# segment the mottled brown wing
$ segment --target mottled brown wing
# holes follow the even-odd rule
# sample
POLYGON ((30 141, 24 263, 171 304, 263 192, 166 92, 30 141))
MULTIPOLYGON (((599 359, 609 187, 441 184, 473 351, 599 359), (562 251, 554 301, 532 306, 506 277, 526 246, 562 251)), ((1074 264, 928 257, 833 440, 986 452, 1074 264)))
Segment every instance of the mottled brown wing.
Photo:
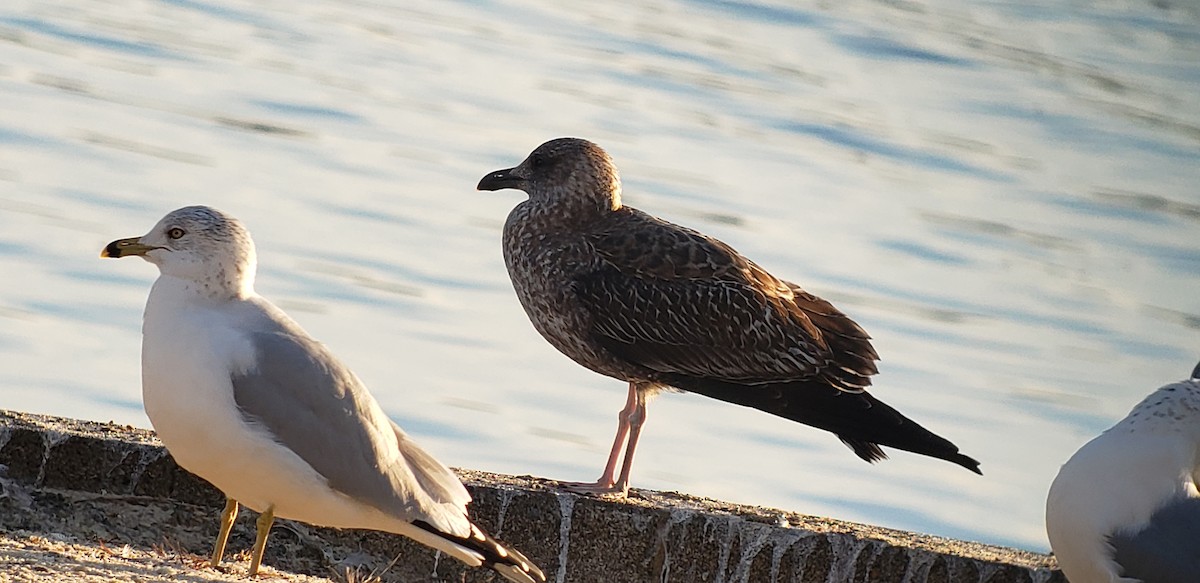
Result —
POLYGON ((827 377, 837 387, 854 391, 870 383, 865 377, 873 372, 873 351, 860 328, 826 302, 776 278, 720 241, 631 209, 622 209, 605 228, 588 239, 605 263, 575 281, 575 291, 593 313, 594 331, 609 350, 655 371, 749 383, 762 383, 827 377), (850 357, 845 364, 835 350, 860 343, 866 344, 865 359, 850 357), (847 367, 863 374, 847 374, 847 367), (830 326, 828 333, 820 325, 830 326))
POLYGON ((807 315, 810 321, 820 330, 831 354, 831 363, 821 373, 824 378, 835 386, 848 389, 865 388, 871 385, 871 376, 878 373, 876 361, 880 358, 871 343, 869 334, 855 322, 827 301, 804 290, 800 286, 787 282, 794 294, 793 304, 807 315))

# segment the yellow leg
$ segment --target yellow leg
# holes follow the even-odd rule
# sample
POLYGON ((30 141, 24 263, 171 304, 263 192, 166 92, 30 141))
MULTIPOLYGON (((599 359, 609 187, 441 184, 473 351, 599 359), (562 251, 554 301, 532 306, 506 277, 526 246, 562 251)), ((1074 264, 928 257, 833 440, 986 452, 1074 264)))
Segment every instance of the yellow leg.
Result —
POLYGON ((274 520, 273 506, 270 506, 260 515, 256 522, 257 530, 256 541, 252 551, 252 555, 248 575, 252 576, 256 575, 264 553, 267 539, 274 520))
POLYGON ((230 531, 235 520, 239 509, 238 502, 231 498, 227 498, 226 504, 221 516, 220 530, 218 535, 210 562, 210 566, 214 567, 218 566, 223 556, 230 531))

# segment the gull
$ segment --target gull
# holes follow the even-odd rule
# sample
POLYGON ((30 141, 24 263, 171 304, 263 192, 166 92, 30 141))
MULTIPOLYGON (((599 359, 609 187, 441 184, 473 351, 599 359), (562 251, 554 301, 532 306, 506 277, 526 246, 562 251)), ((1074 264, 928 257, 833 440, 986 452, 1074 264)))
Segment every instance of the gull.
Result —
POLYGON ((143 320, 142 370, 144 407, 155 431, 180 466, 214 484, 227 498, 210 564, 218 566, 240 504, 260 513, 248 574, 256 575, 275 516, 321 526, 371 529, 404 535, 473 566, 490 568, 514 583, 545 582, 543 573, 519 552, 498 542, 468 519, 466 507, 472 498, 453 472, 416 444, 385 413, 355 374, 276 306, 255 292, 256 251, 249 232, 237 219, 210 207, 190 206, 168 213, 144 236, 113 241, 104 248, 100 257, 138 256, 159 267, 160 274, 149 293, 143 320))
POLYGON ((1081 447, 1061 468, 1050 488, 1046 505, 1046 529, 1053 551, 1063 572, 1072 583, 1194 583, 1200 579, 1200 468, 1200 364, 1188 379, 1161 387, 1135 406, 1125 418, 1081 447))
POLYGON ((631 465, 650 397, 665 389, 693 392, 833 432, 860 457, 870 463, 887 457, 880 445, 951 461, 979 474, 979 462, 960 453, 955 445, 920 426, 866 392, 878 358, 866 332, 829 302, 772 275, 721 241, 622 205, 619 172, 606 152, 593 142, 575 138, 559 138, 540 145, 517 167, 490 172, 478 183, 478 190, 520 189, 529 195, 510 212, 503 229, 503 255, 517 297, 537 331, 555 348, 589 370, 628 382, 627 399, 605 469, 595 483, 568 483, 575 492, 627 495, 631 465), (620 474, 615 473, 624 448, 620 474))

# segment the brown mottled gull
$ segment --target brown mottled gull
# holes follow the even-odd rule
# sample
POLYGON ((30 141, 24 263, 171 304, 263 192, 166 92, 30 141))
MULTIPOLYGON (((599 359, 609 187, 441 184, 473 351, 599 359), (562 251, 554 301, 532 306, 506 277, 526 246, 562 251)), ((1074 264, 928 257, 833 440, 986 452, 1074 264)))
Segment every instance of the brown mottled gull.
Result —
POLYGON ((488 173, 478 184, 479 190, 520 189, 530 196, 511 211, 503 231, 503 253, 516 294, 536 329, 558 350, 589 369, 630 383, 628 397, 605 470, 597 482, 571 485, 580 492, 627 493, 630 468, 650 396, 662 389, 679 389, 754 408, 834 433, 862 459, 873 462, 887 457, 880 445, 947 460, 980 474, 978 461, 960 453, 954 444, 930 432, 866 392, 878 358, 865 331, 827 301, 775 277, 722 242, 623 205, 618 171, 604 149, 586 140, 562 137, 539 146, 517 167, 488 173), (619 476, 615 473, 623 446, 624 457, 619 476))
POLYGON ((503 545, 470 521, 465 508, 472 498, 452 471, 418 446, 384 412, 355 374, 276 306, 254 291, 255 249, 248 230, 234 218, 210 207, 194 206, 170 212, 142 237, 113 241, 102 252, 101 257, 141 256, 161 271, 148 297, 143 326, 143 393, 145 409, 160 439, 181 466, 210 482, 228 496, 210 565, 219 565, 239 503, 261 513, 248 574, 257 573, 272 522, 276 516, 323 526, 372 529, 405 535, 470 565, 490 568, 514 583, 545 582, 542 572, 517 551, 503 545))

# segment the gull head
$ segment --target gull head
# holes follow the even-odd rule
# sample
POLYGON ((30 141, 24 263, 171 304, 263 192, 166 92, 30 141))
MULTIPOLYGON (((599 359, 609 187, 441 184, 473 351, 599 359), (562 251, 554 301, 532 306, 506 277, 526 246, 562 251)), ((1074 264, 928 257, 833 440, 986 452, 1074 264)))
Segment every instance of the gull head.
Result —
POLYGON ((116 258, 131 256, 138 256, 156 265, 163 276, 174 277, 196 285, 188 286, 205 295, 216 297, 245 297, 252 293, 256 264, 255 248, 248 230, 235 218, 211 207, 201 206, 189 206, 168 213, 144 236, 111 241, 101 252, 101 257, 116 258))
POLYGON ((576 138, 558 138, 542 144, 517 166, 488 173, 478 184, 477 189, 492 191, 509 188, 525 191, 534 205, 575 213, 605 213, 621 208, 621 184, 617 170, 610 156, 599 146, 589 141, 576 138))

